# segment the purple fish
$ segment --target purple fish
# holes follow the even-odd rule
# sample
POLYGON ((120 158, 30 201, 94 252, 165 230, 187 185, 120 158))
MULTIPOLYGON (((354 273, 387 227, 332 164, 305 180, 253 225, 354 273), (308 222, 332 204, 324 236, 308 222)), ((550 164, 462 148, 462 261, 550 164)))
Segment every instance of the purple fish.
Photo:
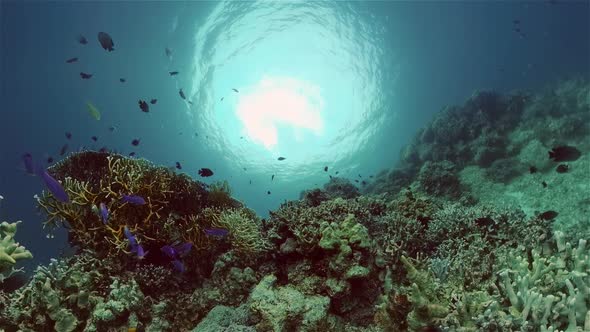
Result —
POLYGON ((210 229, 205 229, 205 233, 210 236, 224 237, 228 235, 229 233, 230 232, 226 229, 220 228, 208 228, 210 229))
POLYGON ((148 252, 149 251, 144 251, 143 247, 141 245, 137 245, 132 251, 137 253, 137 257, 140 259, 144 259, 148 252))
POLYGON ((101 202, 100 205, 100 213, 103 220, 103 222, 105 225, 107 224, 108 216, 109 213, 107 208, 105 204, 101 202))
POLYGON ((123 195, 122 200, 122 201, 127 202, 131 204, 138 205, 142 205, 146 204, 146 202, 141 196, 133 195, 123 195))
POLYGON ((32 156, 30 153, 26 153, 22 156, 22 160, 24 164, 26 172, 31 175, 35 175, 34 165, 33 163, 32 156))
POLYGON ((165 253, 169 258, 175 258, 177 254, 176 250, 171 246, 167 245, 161 247, 161 251, 165 253))
POLYGON ((135 237, 130 231, 127 226, 125 226, 124 231, 124 233, 129 242, 131 247, 133 252, 135 247, 136 248, 138 244, 136 239, 135 237))
POLYGON ((189 253, 192 248, 192 244, 188 242, 185 243, 175 246, 176 253, 181 257, 182 257, 189 253))
POLYGON ((41 167, 38 171, 38 175, 42 178, 46 185, 48 189, 53 195, 57 200, 63 203, 69 203, 69 199, 68 195, 60 183, 50 175, 43 169, 41 167))
POLYGON ((185 272, 185 267, 183 263, 181 261, 177 260, 173 260, 172 263, 174 267, 177 271, 181 273, 185 272))

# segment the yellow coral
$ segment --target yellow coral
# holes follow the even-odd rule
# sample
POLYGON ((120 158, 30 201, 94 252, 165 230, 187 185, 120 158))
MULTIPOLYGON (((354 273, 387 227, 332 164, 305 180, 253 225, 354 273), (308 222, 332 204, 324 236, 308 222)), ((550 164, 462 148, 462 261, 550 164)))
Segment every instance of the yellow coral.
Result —
POLYGON ((230 209, 224 210, 219 214, 214 216, 212 224, 213 227, 226 228, 229 232, 229 238, 233 247, 237 252, 248 256, 264 252, 269 249, 270 245, 262 235, 260 228, 259 222, 252 211, 245 208, 239 209, 230 209))

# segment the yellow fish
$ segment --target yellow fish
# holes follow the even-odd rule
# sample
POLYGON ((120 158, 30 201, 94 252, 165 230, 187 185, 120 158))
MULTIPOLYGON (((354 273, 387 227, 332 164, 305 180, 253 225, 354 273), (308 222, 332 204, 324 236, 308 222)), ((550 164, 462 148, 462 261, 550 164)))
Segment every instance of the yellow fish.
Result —
POLYGON ((89 102, 87 102, 87 104, 88 110, 91 116, 97 120, 99 120, 101 119, 101 115, 97 108, 92 104, 89 102))

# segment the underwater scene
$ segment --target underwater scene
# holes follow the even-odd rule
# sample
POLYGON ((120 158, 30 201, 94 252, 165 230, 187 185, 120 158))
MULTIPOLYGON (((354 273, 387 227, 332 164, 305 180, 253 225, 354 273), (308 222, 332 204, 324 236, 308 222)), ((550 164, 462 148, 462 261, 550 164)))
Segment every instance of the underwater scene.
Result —
POLYGON ((115 331, 269 332, 488 331, 590 332, 590 1, 507 1, 1 1, 0 216, 0 332, 115 331))

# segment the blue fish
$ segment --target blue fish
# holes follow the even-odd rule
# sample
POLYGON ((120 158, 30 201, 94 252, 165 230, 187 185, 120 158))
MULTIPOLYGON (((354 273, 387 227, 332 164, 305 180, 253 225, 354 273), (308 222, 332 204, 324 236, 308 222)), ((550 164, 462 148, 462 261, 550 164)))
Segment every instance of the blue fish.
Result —
POLYGON ((174 267, 178 272, 182 273, 186 271, 184 264, 181 261, 177 260, 173 260, 172 263, 174 267))
POLYGON ((146 204, 146 202, 141 196, 133 195, 123 195, 122 200, 122 201, 130 203, 136 205, 142 205, 146 204))
POLYGON ((143 259, 147 255, 148 251, 144 251, 143 247, 141 245, 137 245, 135 248, 134 252, 136 252, 139 259, 143 259))
POLYGON ((167 245, 161 247, 161 251, 165 253, 169 258, 176 259, 183 257, 192 249, 192 244, 187 242, 175 246, 167 245))
POLYGON ((175 258, 177 254, 176 250, 171 246, 167 245, 161 247, 161 251, 165 253, 169 258, 175 258))
POLYGON ((34 165, 33 163, 32 156, 30 153, 26 153, 22 156, 22 160, 24 164, 26 172, 31 175, 35 175, 34 165))
POLYGON ((39 168, 37 172, 39 176, 43 179, 48 189, 53 195, 57 200, 63 203, 69 203, 69 197, 68 195, 60 183, 50 175, 49 175, 45 169, 39 168))
POLYGON ((224 237, 228 235, 229 233, 230 232, 226 229, 220 228, 212 228, 208 229, 205 229, 205 233, 210 236, 224 237))
POLYGON ((104 224, 106 225, 108 220, 108 217, 109 213, 107 208, 105 204, 101 202, 100 205, 100 213, 104 224))
POLYGON ((177 253, 180 257, 183 257, 189 253, 192 248, 192 244, 188 242, 175 246, 175 249, 177 253))
POLYGON ((137 240, 136 240, 135 236, 131 233, 127 226, 125 226, 124 231, 124 233, 129 242, 133 252, 134 250, 134 248, 138 246, 137 240))

